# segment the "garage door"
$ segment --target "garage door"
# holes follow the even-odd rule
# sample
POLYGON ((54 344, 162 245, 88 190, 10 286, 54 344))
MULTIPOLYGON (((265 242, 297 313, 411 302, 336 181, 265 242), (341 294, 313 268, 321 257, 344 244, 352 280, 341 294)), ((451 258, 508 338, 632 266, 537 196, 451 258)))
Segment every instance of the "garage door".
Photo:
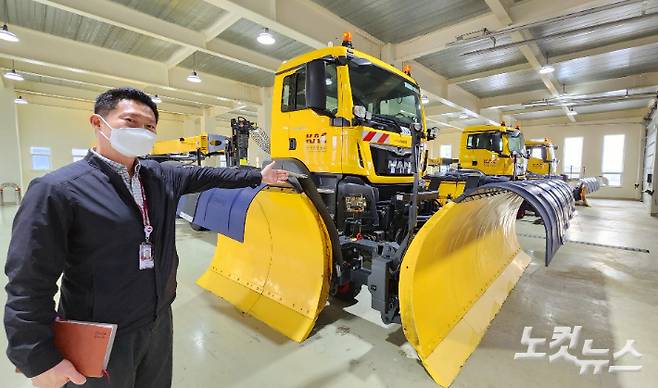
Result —
POLYGON ((643 175, 644 179, 643 190, 643 200, 645 203, 649 212, 654 215, 658 213, 658 192, 651 196, 648 192, 655 192, 656 188, 656 160, 656 153, 658 145, 656 141, 657 127, 657 118, 654 113, 654 119, 648 127, 648 132, 646 141, 644 167, 643 175))

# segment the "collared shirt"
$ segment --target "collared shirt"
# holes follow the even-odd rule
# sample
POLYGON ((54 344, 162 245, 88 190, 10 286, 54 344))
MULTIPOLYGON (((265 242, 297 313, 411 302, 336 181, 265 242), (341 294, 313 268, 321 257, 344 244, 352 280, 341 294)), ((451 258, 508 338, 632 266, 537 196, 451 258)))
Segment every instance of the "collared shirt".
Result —
POLYGON ((85 158, 32 180, 15 217, 5 267, 7 279, 4 321, 7 337, 9 359, 28 377, 37 376, 62 361, 62 356, 52 342, 52 323, 56 317, 52 294, 61 278, 58 313, 63 319, 113 323, 118 325, 119 333, 127 333, 150 324, 169 308, 176 295, 176 273, 179 262, 175 247, 176 211, 181 196, 216 188, 256 187, 262 182, 262 175, 258 169, 238 169, 189 166, 185 168, 158 163, 152 160, 140 160, 139 177, 148 193, 151 222, 154 228, 152 239, 155 267, 153 271, 139 270, 138 247, 144 240, 142 221, 133 209, 134 203, 129 194, 116 195, 126 187, 112 167, 90 151, 85 158))
POLYGON ((141 211, 144 211, 143 195, 142 190, 142 185, 139 174, 140 167, 140 163, 138 159, 135 160, 134 174, 131 177, 126 166, 105 157, 92 148, 91 147, 90 151, 110 166, 113 170, 119 174, 141 211))

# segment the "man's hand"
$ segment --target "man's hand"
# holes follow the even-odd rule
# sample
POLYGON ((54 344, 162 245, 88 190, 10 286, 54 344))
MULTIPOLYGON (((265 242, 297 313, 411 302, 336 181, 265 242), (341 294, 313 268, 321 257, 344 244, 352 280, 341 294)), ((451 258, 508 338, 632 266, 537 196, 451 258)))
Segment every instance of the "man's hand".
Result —
POLYGON ((262 179, 262 183, 271 185, 276 184, 285 183, 288 178, 288 172, 284 170, 276 169, 273 168, 275 162, 273 161, 268 165, 261 170, 262 179))
POLYGON ((70 381, 74 384, 79 385, 85 384, 86 380, 85 376, 84 376, 78 372, 70 361, 64 359, 54 367, 31 379, 33 386, 40 388, 60 388, 70 381))

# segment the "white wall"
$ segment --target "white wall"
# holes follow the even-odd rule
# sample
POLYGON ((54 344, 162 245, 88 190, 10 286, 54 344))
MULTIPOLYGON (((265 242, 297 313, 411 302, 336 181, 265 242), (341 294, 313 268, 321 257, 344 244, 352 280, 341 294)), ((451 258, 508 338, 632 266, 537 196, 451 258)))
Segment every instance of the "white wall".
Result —
POLYGON ((440 145, 448 145, 448 144, 452 146, 452 158, 459 158, 460 145, 461 137, 461 131, 454 129, 441 129, 436 139, 430 142, 429 154, 431 158, 439 158, 440 156, 439 149, 440 151, 440 145))
POLYGON ((646 127, 645 152, 642 179, 643 185, 642 189, 643 193, 643 200, 648 212, 653 215, 658 215, 658 194, 657 190, 658 186, 658 164, 656 161, 656 155, 658 155, 658 143, 657 139, 658 125, 658 110, 655 110, 651 118, 646 127), (652 182, 647 181, 650 173, 652 176, 652 182), (653 196, 645 192, 643 191, 653 191, 653 196))
MULTIPOLYGON (((644 134, 644 127, 639 123, 634 123, 630 120, 607 123, 603 122, 580 123, 533 126, 522 127, 526 139, 548 137, 558 146, 557 155, 559 160, 563 160, 564 138, 583 136, 583 147, 582 162, 585 169, 584 176, 601 176, 602 161, 603 139, 605 135, 625 134, 624 151, 624 171, 622 175, 622 187, 602 187, 598 192, 591 194, 590 197, 629 199, 640 199, 640 190, 633 187, 639 180, 640 160, 642 156, 642 138, 644 134)), ((562 164, 560 163, 558 171, 562 172, 562 164)))
MULTIPOLYGON (((558 146, 557 154, 559 159, 563 159, 562 154, 565 137, 580 136, 584 138, 583 161, 586 176, 597 176, 601 174, 603 139, 604 135, 613 134, 625 134, 624 164, 624 172, 622 176, 622 187, 614 187, 604 188, 589 196, 603 198, 640 199, 640 190, 633 187, 637 183, 641 183, 639 174, 640 162, 643 153, 642 146, 642 138, 644 134, 644 127, 639 122, 635 123, 627 119, 598 123, 594 122, 584 123, 526 126, 522 130, 526 139, 550 137, 558 146)), ((440 144, 452 144, 453 158, 459 158, 461 132, 454 130, 442 130, 437 137, 431 144, 430 155, 438 158, 440 144)))
MULTIPOLYGON (((0 87, 0 183, 13 183, 20 184, 21 176, 18 152, 19 144, 16 116, 16 104, 13 102, 16 97, 12 90, 0 87)), ((11 201, 8 195, 6 200, 11 201)))
MULTIPOLYGON (((23 166, 22 181, 25 188, 33 178, 43 175, 47 172, 32 170, 30 147, 50 147, 52 154, 52 168, 56 169, 72 162, 71 152, 73 148, 91 148, 95 143, 94 131, 88 121, 93 109, 93 104, 69 104, 69 106, 58 106, 33 103, 17 106, 18 123, 20 142, 20 153, 23 166)), ((184 136, 184 116, 163 113, 158 124, 158 140, 165 140, 184 136)))

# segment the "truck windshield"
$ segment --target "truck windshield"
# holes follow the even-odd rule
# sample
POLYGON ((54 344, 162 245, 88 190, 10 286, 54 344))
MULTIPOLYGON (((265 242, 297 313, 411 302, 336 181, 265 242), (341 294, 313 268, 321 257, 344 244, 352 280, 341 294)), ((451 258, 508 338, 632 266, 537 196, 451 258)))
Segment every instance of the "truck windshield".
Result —
POLYGON ((420 100, 418 87, 401 77, 370 63, 364 64, 349 62, 349 74, 352 91, 353 104, 363 106, 376 117, 377 115, 394 120, 399 124, 407 126, 412 123, 422 123, 420 100))

